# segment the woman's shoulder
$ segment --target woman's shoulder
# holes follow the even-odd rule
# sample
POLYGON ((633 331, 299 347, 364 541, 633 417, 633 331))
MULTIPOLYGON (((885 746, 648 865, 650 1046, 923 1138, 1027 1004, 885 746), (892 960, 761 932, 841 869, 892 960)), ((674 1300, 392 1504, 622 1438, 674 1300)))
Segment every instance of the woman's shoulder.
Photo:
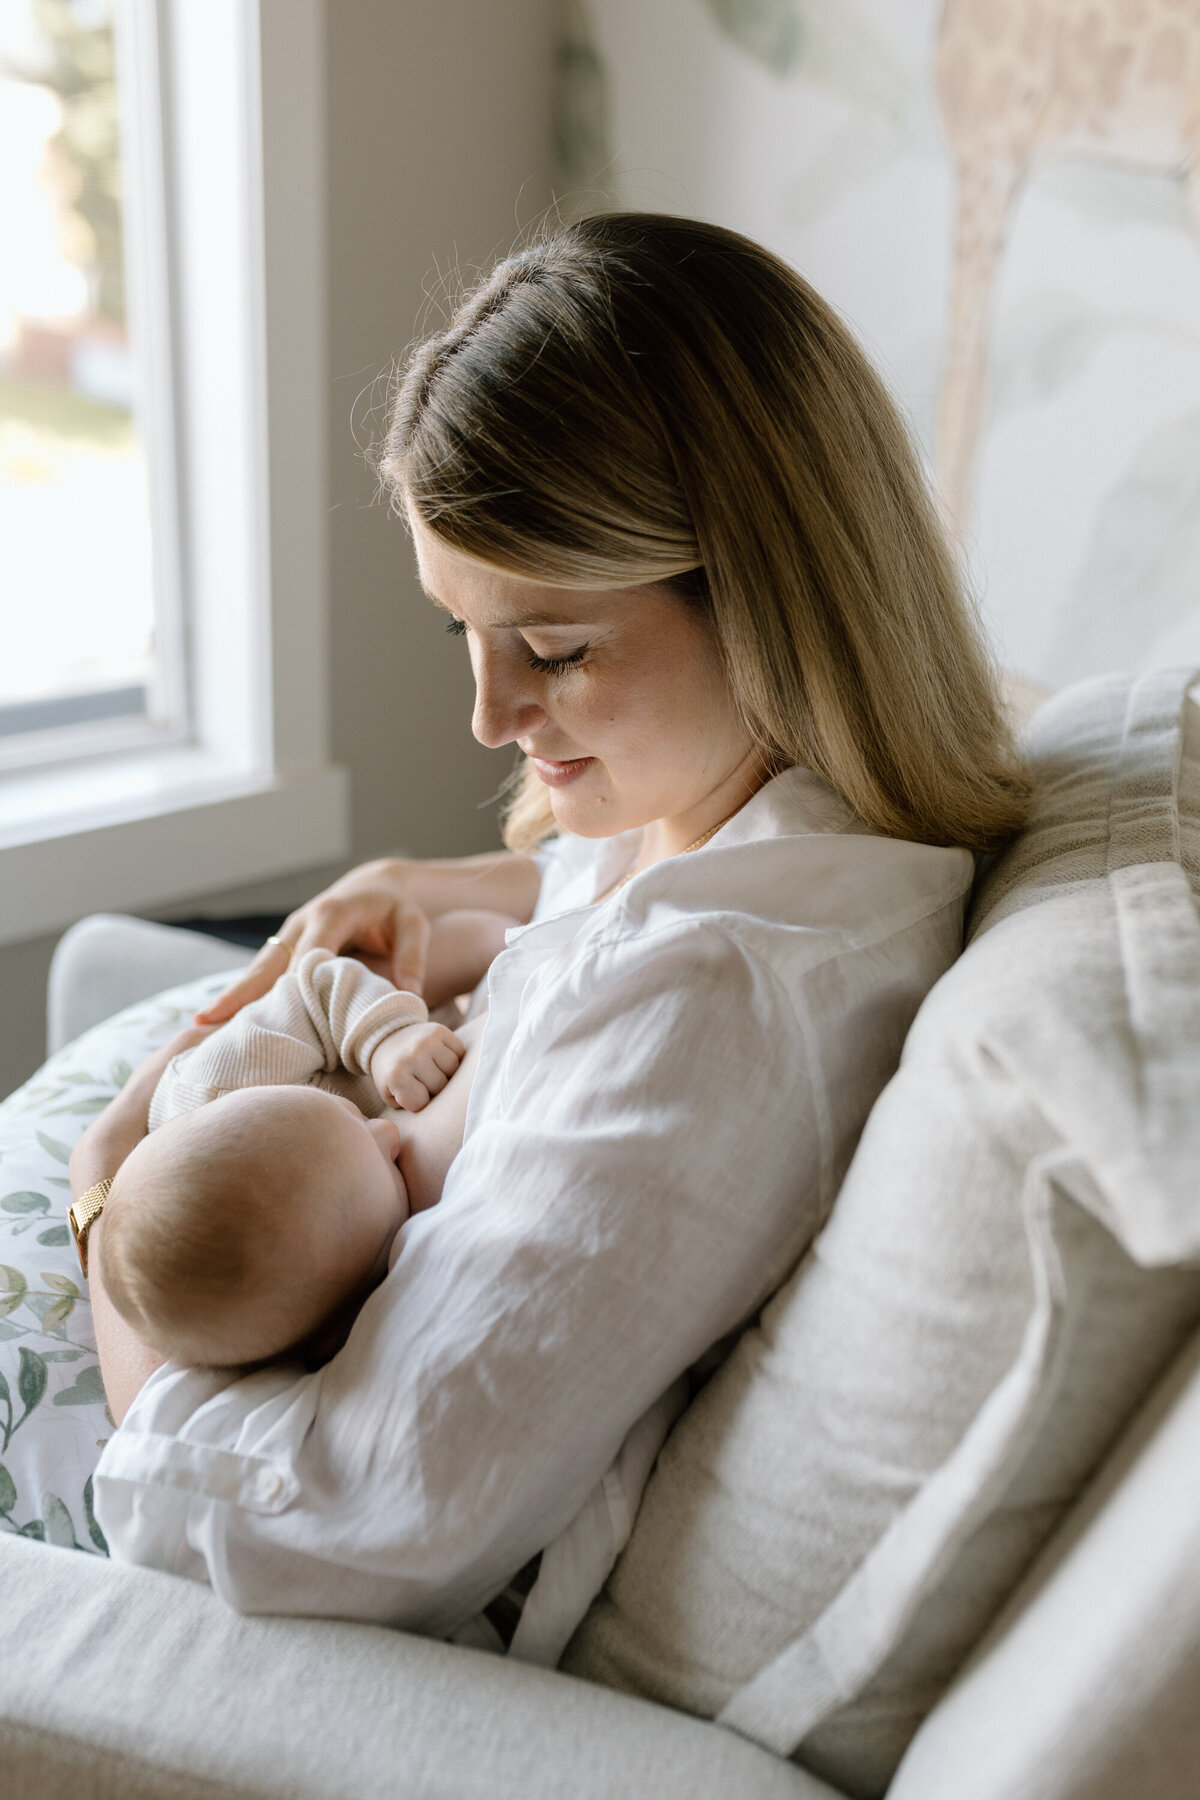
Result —
POLYGON ((612 930, 633 935, 663 927, 672 918, 695 929, 715 926, 776 956, 807 958, 819 952, 813 938, 825 939, 825 953, 877 945, 948 909, 959 917, 974 875, 974 858, 964 849, 932 846, 873 834, 824 780, 808 769, 788 768, 763 787, 701 850, 649 868, 622 891, 612 912, 612 930))
POLYGON ((826 782, 806 768, 791 768, 774 777, 703 848, 650 865, 600 905, 589 904, 609 871, 627 864, 631 847, 623 839, 585 840, 564 835, 546 847, 543 894, 533 923, 507 957, 512 977, 520 979, 518 965, 539 966, 539 984, 573 995, 576 1004, 615 985, 657 993, 691 969, 695 1004, 702 1008, 718 986, 742 982, 745 962, 758 964, 763 978, 777 977, 795 998, 811 972, 836 960, 847 974, 857 964, 870 985, 896 974, 940 972, 957 952, 974 866, 970 853, 873 835, 826 782))

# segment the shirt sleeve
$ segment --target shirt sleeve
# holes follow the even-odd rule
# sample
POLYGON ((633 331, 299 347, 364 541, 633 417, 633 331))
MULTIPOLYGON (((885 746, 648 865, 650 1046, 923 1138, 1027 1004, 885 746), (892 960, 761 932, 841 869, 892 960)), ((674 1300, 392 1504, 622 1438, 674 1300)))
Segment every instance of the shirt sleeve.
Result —
POLYGON ((96 1477, 96 1509, 114 1556, 204 1579, 240 1610, 360 1617, 442 1636, 479 1609, 572 1520, 613 1462, 630 1427, 713 1342, 742 1323, 780 1279, 821 1223, 822 1099, 793 1004, 770 968, 713 924, 692 922, 605 945, 522 1009, 481 1117, 474 1120, 437 1206, 408 1220, 392 1272, 363 1308, 341 1353, 315 1373, 280 1366, 246 1376, 166 1367, 150 1378, 102 1455, 96 1477))
POLYGON ((161 1077, 151 1105, 149 1124, 152 1131, 176 1116, 232 1091, 255 1085, 302 1085, 344 1067, 356 1075, 369 1073, 370 1056, 383 1038, 399 1028, 428 1019, 424 1002, 349 958, 334 957, 327 949, 313 949, 260 999, 244 1008, 210 1037, 173 1058, 161 1077))

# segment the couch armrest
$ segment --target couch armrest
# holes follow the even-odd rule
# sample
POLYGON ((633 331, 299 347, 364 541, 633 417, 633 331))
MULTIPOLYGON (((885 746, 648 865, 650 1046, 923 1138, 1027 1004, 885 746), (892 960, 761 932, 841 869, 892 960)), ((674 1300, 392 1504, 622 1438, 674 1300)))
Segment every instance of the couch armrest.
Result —
POLYGON ((84 918, 66 932, 56 948, 50 970, 47 1007, 47 1041, 50 1054, 122 1009, 165 989, 199 977, 231 971, 246 964, 254 953, 237 945, 202 934, 124 916, 99 914, 84 918))
POLYGON ((195 1583, 0 1535, 0 1591, 4 1595, 5 1651, 0 1679, 0 1731, 5 1791, 28 1800, 58 1800, 68 1792, 106 1800, 206 1800, 218 1791, 231 1800, 458 1800, 624 1800, 635 1794, 665 1800, 838 1800, 833 1789, 718 1727, 548 1671, 374 1627, 304 1620, 241 1619, 195 1583))

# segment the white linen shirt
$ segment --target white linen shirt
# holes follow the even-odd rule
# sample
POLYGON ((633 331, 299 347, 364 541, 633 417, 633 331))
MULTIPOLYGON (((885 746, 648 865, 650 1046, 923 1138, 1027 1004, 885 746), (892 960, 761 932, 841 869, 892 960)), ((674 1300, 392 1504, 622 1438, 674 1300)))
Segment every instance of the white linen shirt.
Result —
POLYGON ((652 865, 601 905, 587 904, 634 861, 637 833, 595 843, 566 837, 549 848, 535 921, 513 931, 489 975, 489 1007, 463 1141, 438 1204, 404 1224, 394 1267, 363 1308, 342 1351, 316 1372, 279 1364, 248 1374, 165 1365, 147 1381, 98 1462, 94 1504, 113 1556, 204 1580, 239 1610, 368 1619, 444 1637, 478 1612, 536 1552, 562 1536, 615 1465, 634 1426, 707 1350, 754 1314, 822 1224, 871 1103, 896 1064, 905 1032, 924 993, 958 953, 971 855, 871 835, 816 775, 796 767, 771 780, 703 849, 652 865))

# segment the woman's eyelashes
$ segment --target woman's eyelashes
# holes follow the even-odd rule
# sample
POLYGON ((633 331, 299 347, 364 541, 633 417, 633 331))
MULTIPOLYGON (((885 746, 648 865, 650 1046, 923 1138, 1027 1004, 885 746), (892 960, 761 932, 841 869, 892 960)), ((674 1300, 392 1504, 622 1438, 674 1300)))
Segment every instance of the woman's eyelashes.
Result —
POLYGON ((580 665, 586 656, 589 646, 585 644, 573 651, 562 656, 549 658, 540 656, 530 649, 528 656, 529 667, 535 672, 540 673, 557 674, 580 665))
MULTIPOLYGON (((579 666, 583 662, 590 645, 585 643, 574 650, 561 656, 543 657, 526 645, 529 666, 535 673, 558 674, 579 666)), ((460 637, 465 635, 467 627, 463 619, 451 618, 444 627, 449 634, 460 637)))

